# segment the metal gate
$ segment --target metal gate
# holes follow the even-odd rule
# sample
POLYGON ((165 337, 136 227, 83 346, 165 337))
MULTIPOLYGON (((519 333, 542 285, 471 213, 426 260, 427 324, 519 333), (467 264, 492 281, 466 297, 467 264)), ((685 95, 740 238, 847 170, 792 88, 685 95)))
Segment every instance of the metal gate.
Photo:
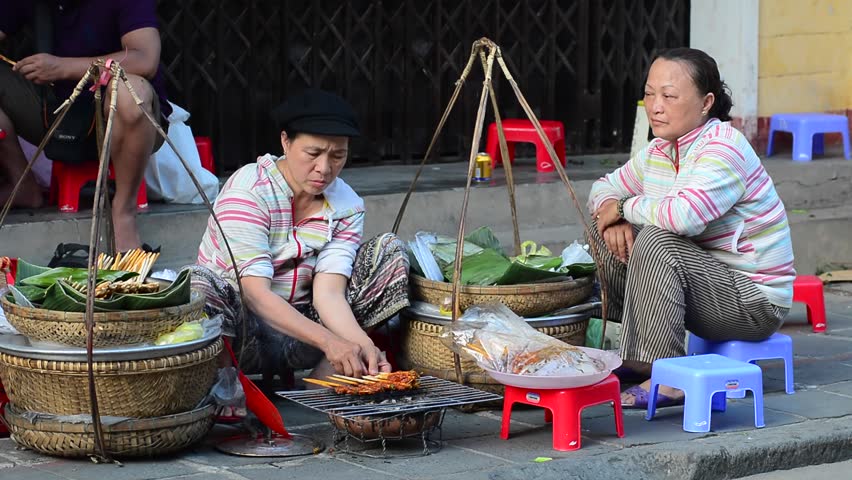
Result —
MULTIPOLYGON (((353 164, 410 163, 420 160, 476 38, 486 36, 500 44, 515 78, 540 118, 562 120, 566 126, 568 154, 628 151, 636 100, 640 99, 643 77, 655 49, 688 45, 689 0, 240 0, 158 0, 163 45, 162 58, 171 99, 191 111, 194 133, 213 137, 219 173, 226 173, 254 160, 257 154, 280 151, 278 136, 267 113, 290 93, 310 85, 336 91, 352 102, 359 114, 364 136, 352 144, 353 164)), ((481 77, 478 72, 471 77, 443 133, 437 156, 454 161, 468 151, 481 77)), ((509 86, 503 80, 496 86, 504 117, 522 116, 509 86)))

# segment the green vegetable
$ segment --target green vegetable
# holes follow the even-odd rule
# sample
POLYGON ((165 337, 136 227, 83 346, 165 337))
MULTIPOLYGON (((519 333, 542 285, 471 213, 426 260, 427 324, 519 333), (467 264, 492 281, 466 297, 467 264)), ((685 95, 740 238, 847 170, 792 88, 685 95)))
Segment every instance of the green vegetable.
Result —
POLYGON ((465 241, 473 244, 485 249, 489 248, 499 252, 503 251, 500 243, 489 227, 485 226, 481 226, 466 236, 465 241))

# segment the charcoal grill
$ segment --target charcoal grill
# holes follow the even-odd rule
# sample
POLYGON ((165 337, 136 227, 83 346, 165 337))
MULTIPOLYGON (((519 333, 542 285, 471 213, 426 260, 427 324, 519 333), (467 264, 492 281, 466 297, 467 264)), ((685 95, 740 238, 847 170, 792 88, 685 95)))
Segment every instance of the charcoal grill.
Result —
POLYGON ((423 455, 434 453, 435 447, 440 448, 441 425, 448 407, 501 400, 501 396, 430 376, 422 376, 420 380, 420 389, 368 396, 337 394, 331 389, 288 391, 276 392, 279 396, 311 409, 327 414, 334 429, 334 446, 339 450, 372 456, 361 451, 365 444, 381 443, 381 457, 387 456, 387 440, 418 438, 422 441, 423 455), (353 446, 349 440, 356 440, 360 445, 353 446), (438 438, 433 438, 437 432, 438 438))

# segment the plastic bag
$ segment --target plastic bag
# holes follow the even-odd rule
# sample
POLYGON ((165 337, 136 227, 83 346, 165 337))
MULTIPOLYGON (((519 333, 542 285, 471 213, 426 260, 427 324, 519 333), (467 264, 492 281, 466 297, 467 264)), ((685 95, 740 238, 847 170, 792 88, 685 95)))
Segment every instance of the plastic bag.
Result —
POLYGON ((210 396, 217 405, 244 408, 246 404, 245 399, 245 393, 238 376, 236 367, 225 367, 219 369, 217 380, 211 389, 210 396))
POLYGON ((455 352, 473 359, 484 367, 501 372, 522 375, 547 376, 564 376, 600 373, 606 369, 604 362, 590 356, 582 350, 538 331, 528 325, 526 321, 500 303, 489 303, 468 308, 457 322, 444 326, 441 335, 442 343, 455 352))
POLYGON ((586 250, 587 246, 581 245, 576 239, 572 244, 565 248, 561 254, 562 262, 559 268, 563 268, 570 265, 577 264, 593 264, 594 260, 586 250))
POLYGON ((204 330, 200 322, 196 321, 184 322, 173 331, 166 333, 160 335, 155 342, 155 345, 169 345, 183 343, 203 338, 204 330))
MULTIPOLYGON (((152 155, 145 172, 145 178, 149 197, 156 200, 162 200, 169 203, 200 204, 204 202, 176 153, 166 141, 160 149, 152 155)), ((219 182, 216 176, 202 167, 199 154, 191 128, 185 124, 190 115, 187 111, 170 102, 173 110, 168 118, 169 126, 167 134, 169 139, 173 142, 187 163, 211 202, 215 199, 219 188, 219 182)))

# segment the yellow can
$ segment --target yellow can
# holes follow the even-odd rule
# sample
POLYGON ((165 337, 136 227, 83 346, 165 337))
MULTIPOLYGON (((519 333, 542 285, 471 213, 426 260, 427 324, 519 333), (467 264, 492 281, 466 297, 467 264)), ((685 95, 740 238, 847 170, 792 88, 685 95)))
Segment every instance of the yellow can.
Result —
POLYGON ((489 154, 485 152, 479 152, 476 157, 475 161, 476 163, 475 168, 474 181, 483 182, 491 180, 492 168, 492 160, 489 154))

